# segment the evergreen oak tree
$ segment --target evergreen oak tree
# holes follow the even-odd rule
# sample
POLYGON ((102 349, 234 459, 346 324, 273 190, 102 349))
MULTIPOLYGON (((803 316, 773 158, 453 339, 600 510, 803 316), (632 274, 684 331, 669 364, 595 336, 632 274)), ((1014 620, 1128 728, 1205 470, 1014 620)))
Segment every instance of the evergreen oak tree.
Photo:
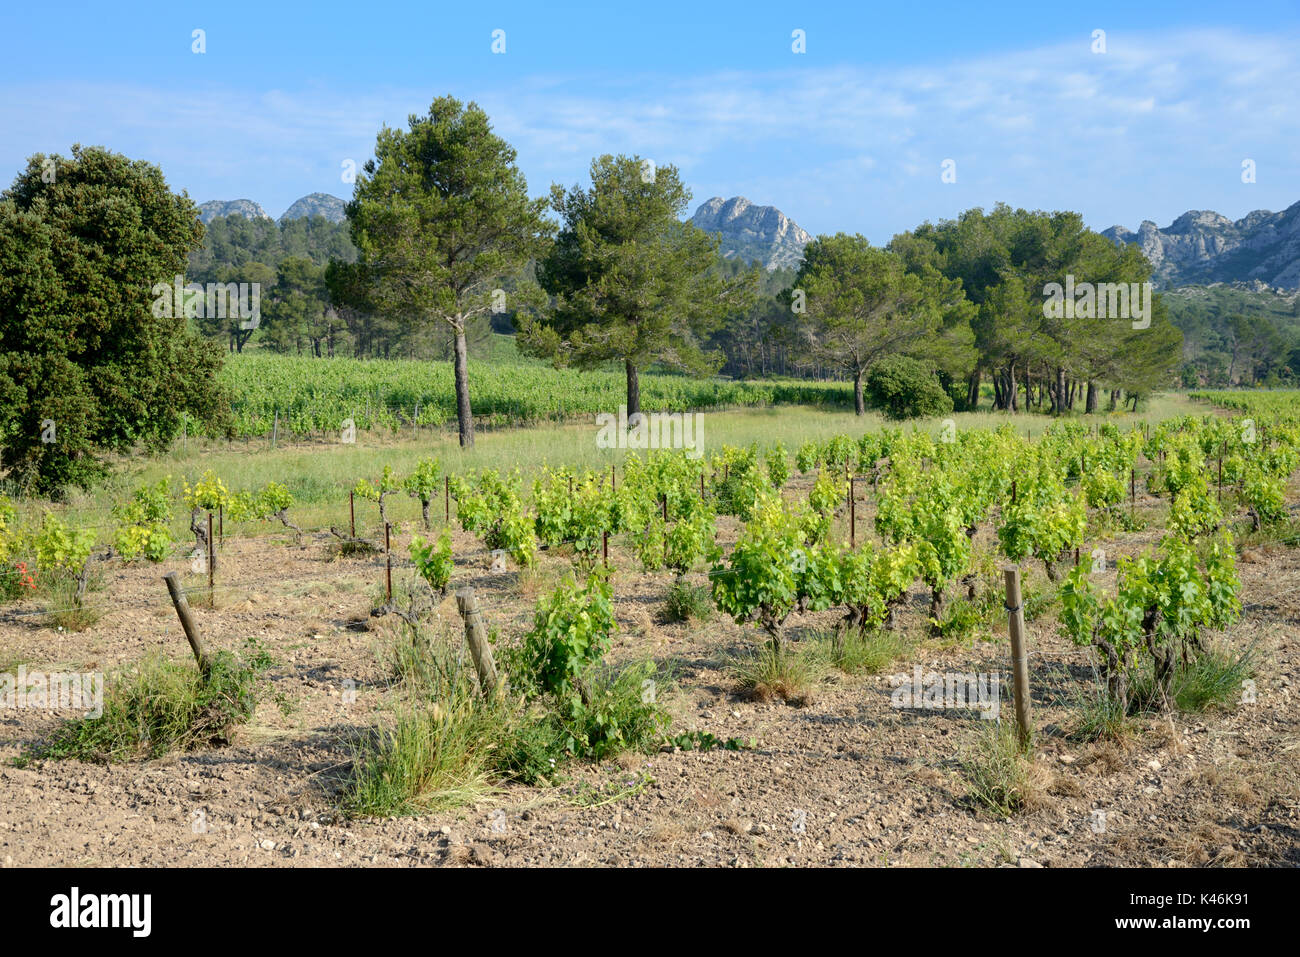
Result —
POLYGON ((204 235, 194 203, 170 191, 158 167, 98 148, 77 146, 70 157, 36 154, 0 198, 0 453, 9 478, 30 491, 58 496, 68 485, 86 487, 104 474, 103 450, 128 451, 138 445, 161 452, 180 431, 183 412, 210 423, 228 423, 228 402, 217 381, 222 347, 189 331, 184 307, 163 306, 152 290, 161 283, 171 290, 204 235))
POLYGON ((784 295, 799 320, 800 333, 812 356, 844 371, 854 384, 855 412, 861 416, 865 412, 863 378, 874 362, 885 355, 916 350, 926 338, 939 338, 944 332, 944 317, 952 290, 939 274, 909 272, 902 255, 872 246, 863 236, 842 234, 818 237, 805 248, 803 261, 792 288, 784 295))

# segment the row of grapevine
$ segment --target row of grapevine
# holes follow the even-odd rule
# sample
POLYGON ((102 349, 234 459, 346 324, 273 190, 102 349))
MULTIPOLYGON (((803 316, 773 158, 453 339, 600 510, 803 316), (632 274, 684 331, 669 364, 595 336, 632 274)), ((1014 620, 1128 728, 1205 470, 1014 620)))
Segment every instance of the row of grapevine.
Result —
MULTIPOLYGON (((235 434, 240 437, 270 436, 277 422, 282 433, 304 435, 338 431, 347 419, 361 430, 410 428, 414 425, 440 427, 457 419, 451 364, 409 360, 329 359, 232 355, 220 375, 231 395, 235 434)), ((536 364, 494 364, 471 364, 469 375, 475 414, 486 418, 491 425, 515 425, 609 412, 625 400, 623 372, 557 370, 536 364)), ((640 379, 643 411, 676 411, 784 404, 847 406, 852 393, 841 383, 802 382, 756 383, 649 374, 640 379)))

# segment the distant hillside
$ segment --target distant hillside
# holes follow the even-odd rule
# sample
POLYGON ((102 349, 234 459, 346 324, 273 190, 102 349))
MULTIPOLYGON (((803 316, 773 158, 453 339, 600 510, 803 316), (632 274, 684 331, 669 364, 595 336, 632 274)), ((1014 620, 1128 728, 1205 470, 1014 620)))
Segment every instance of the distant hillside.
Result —
POLYGON ((1300 287, 1300 205, 1299 201, 1281 213, 1257 210, 1235 222, 1214 211, 1188 211, 1163 230, 1150 221, 1143 221, 1136 233, 1118 225, 1101 233, 1114 241, 1137 244, 1154 266, 1154 277, 1160 288, 1219 282, 1260 281, 1268 286, 1290 289, 1300 287))
POLYGON ((814 238, 776 207, 755 205, 743 197, 724 198, 714 197, 699 206, 691 220, 699 229, 721 236, 721 253, 725 259, 737 258, 750 263, 761 263, 768 271, 780 268, 796 268, 802 260, 804 247, 814 238))
POLYGON ((333 223, 342 223, 345 218, 345 201, 330 194, 315 192, 296 200, 279 219, 280 224, 295 219, 319 215, 333 223))
POLYGON ((1189 386, 1210 386, 1249 385, 1261 380, 1273 385, 1272 375, 1289 382, 1300 369, 1300 289, 1279 289, 1256 281, 1184 286, 1164 291, 1162 297, 1172 323, 1183 332, 1183 384, 1189 386))
POLYGON ((250 217, 238 213, 209 220, 202 247, 191 254, 187 274, 195 281, 259 281, 267 283, 263 269, 273 272, 287 257, 306 257, 321 268, 333 258, 353 263, 358 256, 345 223, 334 223, 318 217, 283 219, 278 223, 268 217, 250 217))
POLYGON ((251 219, 271 219, 262 206, 248 199, 238 199, 229 201, 211 200, 198 205, 200 221, 206 224, 215 218, 236 215, 251 219))

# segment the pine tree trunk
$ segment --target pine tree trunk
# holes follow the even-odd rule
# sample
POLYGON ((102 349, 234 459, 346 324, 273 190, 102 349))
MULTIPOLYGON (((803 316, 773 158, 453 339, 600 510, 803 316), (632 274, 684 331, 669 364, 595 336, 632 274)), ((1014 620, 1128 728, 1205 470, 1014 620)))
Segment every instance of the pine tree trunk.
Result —
POLYGON ((627 392, 627 420, 629 424, 634 426, 638 422, 641 411, 639 387, 639 372, 631 360, 625 360, 627 392), (634 414, 638 418, 634 420, 634 414))
POLYGON ((1087 390, 1085 412, 1090 414, 1096 412, 1098 407, 1099 391, 1095 382, 1089 380, 1087 390))
POLYGON ((861 416, 865 414, 865 410, 863 390, 863 384, 864 370, 860 368, 856 372, 854 382, 855 415, 861 416))
POLYGON ((467 345, 463 323, 456 326, 454 364, 460 446, 468 448, 474 446, 474 427, 469 392, 467 364, 467 345))

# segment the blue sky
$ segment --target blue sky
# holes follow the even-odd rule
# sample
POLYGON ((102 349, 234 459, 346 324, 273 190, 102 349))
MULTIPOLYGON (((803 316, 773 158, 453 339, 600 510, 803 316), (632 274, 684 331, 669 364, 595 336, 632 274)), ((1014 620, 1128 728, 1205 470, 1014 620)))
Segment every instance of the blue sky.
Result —
POLYGON ((860 231, 877 244, 919 223, 1002 201, 1033 208, 1079 210, 1094 229, 1151 219, 1163 226, 1188 209, 1214 209, 1235 219, 1254 209, 1282 209, 1300 198, 1300 1, 1244 4, 1093 2, 1087 4, 867 3, 805 5, 768 3, 540 4, 245 3, 9 4, 0 16, 0 176, 6 183, 32 152, 66 152, 73 142, 101 145, 160 165, 172 186, 198 200, 252 198, 276 217, 297 197, 316 190, 348 197, 341 166, 369 157, 380 124, 400 125, 440 94, 478 101, 513 146, 534 195, 556 182, 583 182, 591 157, 604 152, 634 153, 680 167, 697 203, 717 194, 778 206, 811 232, 860 231), (1244 159, 1255 160, 1256 183, 1240 181, 1244 159), (492 31, 505 30, 505 54, 492 54, 492 31), (191 52, 194 29, 205 30, 206 53, 191 52), (956 183, 941 182, 942 163, 955 160, 956 183), (791 51, 795 29, 805 31, 806 54, 791 51), (1105 30, 1106 53, 1094 53, 1092 33, 1105 30))

